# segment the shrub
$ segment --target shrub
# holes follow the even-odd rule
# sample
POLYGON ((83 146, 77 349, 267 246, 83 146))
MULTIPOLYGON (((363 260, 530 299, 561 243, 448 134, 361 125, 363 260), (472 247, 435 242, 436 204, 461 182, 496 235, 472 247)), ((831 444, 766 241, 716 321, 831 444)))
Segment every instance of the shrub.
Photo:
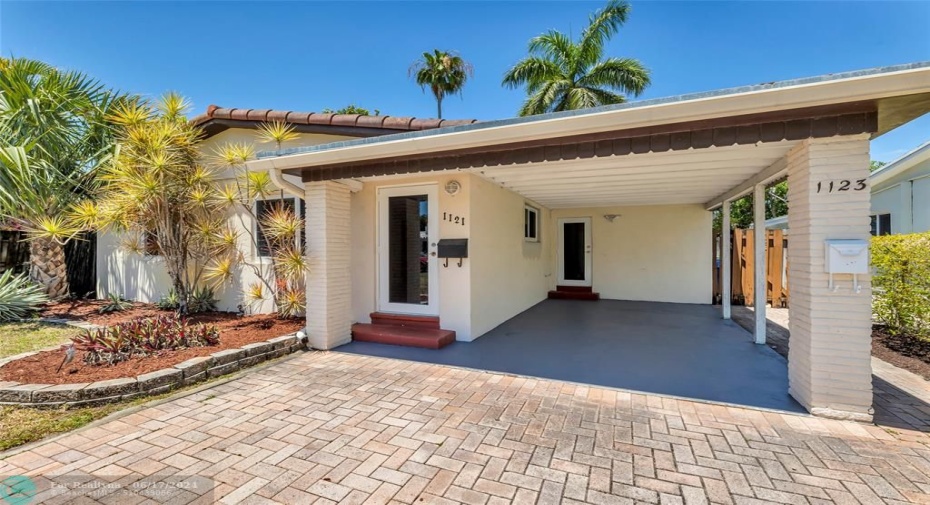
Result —
POLYGON ((903 334, 923 339, 930 339, 930 232, 916 234, 879 236, 872 239, 872 262, 875 272, 872 281, 874 289, 873 304, 873 312, 878 320, 887 325, 888 332, 897 335, 903 334))
POLYGON ((192 314, 197 313, 214 311, 216 308, 217 301, 214 296, 214 290, 207 287, 201 287, 196 289, 191 293, 188 305, 188 312, 192 314))
POLYGON ((124 299, 119 295, 115 293, 112 293, 107 297, 108 303, 102 306, 97 311, 102 314, 106 313, 119 312, 127 309, 132 308, 132 303, 124 299))
POLYGON ((208 326, 201 324, 191 327, 185 321, 174 316, 159 316, 151 318, 141 318, 107 327, 93 330, 86 330, 84 334, 74 337, 72 341, 77 349, 87 351, 84 359, 87 364, 112 364, 129 359, 134 356, 144 356, 170 350, 215 345, 219 343, 219 330, 214 326, 208 326))
POLYGON ((162 296, 156 304, 157 308, 161 310, 177 310, 180 305, 180 299, 175 289, 171 289, 166 295, 162 296))
POLYGON ((43 289, 30 281, 25 274, 13 275, 12 270, 6 270, 0 276, 0 321, 10 321, 24 318, 37 310, 39 305, 48 301, 43 289))

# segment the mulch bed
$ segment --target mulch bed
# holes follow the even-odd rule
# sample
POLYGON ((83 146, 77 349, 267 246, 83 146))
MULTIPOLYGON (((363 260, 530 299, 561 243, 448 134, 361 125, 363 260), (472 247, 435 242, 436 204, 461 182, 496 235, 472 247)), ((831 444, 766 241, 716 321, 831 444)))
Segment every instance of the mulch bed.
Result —
POLYGON ((171 312, 158 309, 154 304, 132 302, 132 307, 121 311, 101 314, 98 309, 108 304, 107 300, 69 300, 46 304, 39 314, 39 317, 46 318, 66 319, 76 321, 82 321, 93 324, 105 326, 138 318, 170 314, 171 312))
POLYGON ((911 337, 889 335, 882 326, 874 326, 872 334, 872 355, 900 368, 908 370, 922 377, 926 380, 930 380, 930 342, 911 337))
MULTIPOLYGON (((118 378, 132 377, 170 367, 194 357, 205 356, 222 350, 241 347, 246 344, 264 341, 276 337, 290 334, 302 329, 305 323, 302 319, 281 320, 272 314, 241 317, 234 313, 212 312, 190 316, 189 322, 216 325, 220 331, 220 341, 218 345, 169 351, 143 357, 137 357, 112 365, 88 365, 83 362, 84 352, 78 351, 73 361, 55 374, 64 357, 64 350, 46 351, 8 363, 0 368, 0 381, 14 381, 22 383, 55 384, 86 383, 118 378)), ((165 311, 152 310, 151 306, 147 307, 142 304, 130 311, 102 315, 86 308, 95 305, 81 301, 72 311, 56 313, 69 315, 71 319, 78 319, 97 324, 111 324, 142 316, 165 315, 165 311)), ((43 311, 43 317, 64 317, 60 315, 52 316, 43 311)))

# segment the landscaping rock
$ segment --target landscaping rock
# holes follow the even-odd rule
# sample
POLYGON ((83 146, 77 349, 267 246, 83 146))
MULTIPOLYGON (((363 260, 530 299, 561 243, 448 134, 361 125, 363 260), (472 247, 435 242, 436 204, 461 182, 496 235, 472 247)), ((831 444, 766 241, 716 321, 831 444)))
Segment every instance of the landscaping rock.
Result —
POLYGON ((178 385, 183 379, 184 374, 183 371, 175 368, 168 368, 140 375, 136 378, 139 386, 139 391, 144 392, 151 392, 156 389, 160 390, 166 387, 169 389, 178 385))
POLYGON ((34 391, 31 398, 32 403, 41 403, 45 404, 59 402, 70 402, 82 400, 83 391, 90 383, 78 383, 76 384, 67 384, 53 385, 34 391))
POLYGON ((31 403, 32 392, 51 386, 47 384, 18 384, 16 385, 0 388, 0 402, 25 403, 31 403))
POLYGON ((213 365, 212 356, 205 356, 203 357, 195 357, 178 364, 174 365, 174 368, 181 370, 185 379, 189 377, 203 373, 213 365))
POLYGON ((221 351, 212 354, 213 362, 214 367, 221 366, 236 362, 237 362, 246 355, 242 349, 229 349, 221 351))
POLYGON ((84 398, 89 399, 94 399, 116 397, 117 399, 122 395, 134 393, 139 390, 138 383, 135 378, 119 378, 95 382, 84 388, 84 398))
POLYGON ((294 351, 293 346, 299 341, 295 335, 288 335, 284 336, 278 337, 266 341, 274 345, 273 357, 279 357, 294 351))
POLYGON ((246 357, 256 356, 272 352, 274 349, 274 344, 271 342, 259 342, 257 343, 247 344, 242 347, 246 357))
POLYGON ((238 361, 233 361, 235 362, 225 364, 225 365, 216 366, 206 371, 207 377, 212 378, 234 372, 239 370, 240 366, 238 361))

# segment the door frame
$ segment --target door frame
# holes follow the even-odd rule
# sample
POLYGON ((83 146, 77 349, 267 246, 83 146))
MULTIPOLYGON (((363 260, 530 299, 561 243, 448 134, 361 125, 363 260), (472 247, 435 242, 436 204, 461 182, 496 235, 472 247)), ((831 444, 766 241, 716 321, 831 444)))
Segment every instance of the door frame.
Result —
POLYGON ((569 218, 557 218, 557 268, 558 274, 557 285, 572 286, 592 287, 592 281, 593 246, 592 239, 592 221, 591 217, 573 217, 569 218), (584 272, 585 280, 566 280, 564 273, 564 224, 569 223, 582 223, 585 225, 584 242, 584 272))
POLYGON ((382 187, 377 189, 377 211, 376 250, 377 260, 376 283, 377 287, 376 304, 378 311, 393 313, 439 316, 438 258, 436 256, 436 244, 438 240, 438 183, 382 187), (390 197, 420 195, 426 194, 428 201, 427 209, 428 221, 427 229, 428 239, 428 304, 394 303, 390 302, 389 266, 389 221, 388 202, 390 197))

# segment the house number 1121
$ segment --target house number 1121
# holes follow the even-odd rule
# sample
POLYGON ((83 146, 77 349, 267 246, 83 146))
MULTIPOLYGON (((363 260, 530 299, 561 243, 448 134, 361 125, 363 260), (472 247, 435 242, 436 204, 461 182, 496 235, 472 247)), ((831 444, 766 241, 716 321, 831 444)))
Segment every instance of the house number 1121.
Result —
POLYGON ((825 192, 828 193, 848 191, 863 191, 867 186, 866 179, 859 179, 855 181, 845 180, 822 182, 817 182, 817 193, 825 192))
POLYGON ((459 224, 464 226, 465 222, 465 217, 454 215, 450 213, 444 212, 443 215, 443 220, 451 222, 455 224, 459 224))

